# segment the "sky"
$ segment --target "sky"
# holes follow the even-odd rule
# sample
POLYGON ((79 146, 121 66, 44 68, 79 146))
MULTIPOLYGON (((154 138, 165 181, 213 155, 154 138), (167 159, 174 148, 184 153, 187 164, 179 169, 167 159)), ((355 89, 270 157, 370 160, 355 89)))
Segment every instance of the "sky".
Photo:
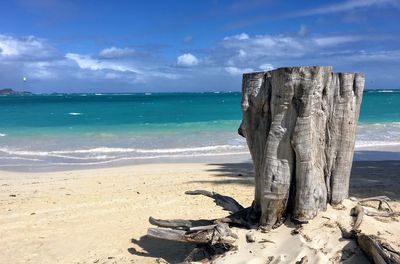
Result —
POLYGON ((2 3, 0 10, 0 88, 9 88, 39 93, 60 92, 178 92, 215 91, 240 91, 242 74, 246 72, 268 70, 287 66, 332 65, 335 72, 363 72, 366 76, 366 89, 400 89, 400 0, 285 1, 273 0, 197 0, 163 1, 149 0, 145 1, 67 0, 9 0, 2 3))

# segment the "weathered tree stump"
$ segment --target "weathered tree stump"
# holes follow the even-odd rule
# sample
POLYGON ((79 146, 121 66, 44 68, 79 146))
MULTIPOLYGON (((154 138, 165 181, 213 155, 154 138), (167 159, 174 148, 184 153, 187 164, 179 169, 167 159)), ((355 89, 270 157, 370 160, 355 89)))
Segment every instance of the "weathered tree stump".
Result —
POLYGON ((259 216, 259 224, 268 229, 280 223, 288 213, 296 220, 303 222, 314 218, 319 210, 325 210, 327 203, 336 204, 348 196, 349 183, 355 140, 357 124, 364 85, 364 75, 355 73, 333 73, 331 67, 316 67, 297 67, 281 68, 266 72, 243 74, 242 101, 243 119, 238 133, 245 137, 253 160, 255 172, 255 198, 250 214, 259 216))
MULTIPOLYGON (((150 218, 149 222, 159 228, 148 228, 148 237, 186 242, 202 245, 190 255, 213 255, 231 249, 237 236, 231 231, 230 226, 250 228, 262 227, 267 230, 281 224, 289 213, 294 220, 302 222, 312 219, 321 210, 326 210, 327 203, 338 204, 348 196, 349 183, 355 140, 356 130, 365 78, 361 74, 343 73, 332 73, 332 67, 292 67, 276 69, 272 71, 243 74, 242 107, 243 119, 238 132, 246 138, 253 161, 255 173, 255 198, 251 207, 245 208, 232 198, 213 192, 203 190, 187 191, 187 195, 203 195, 214 199, 215 203, 230 213, 227 217, 218 219, 186 220, 179 219, 169 220, 150 218)), ((355 238, 356 231, 348 232, 343 229, 344 236, 355 238)), ((381 199, 379 196, 371 199, 381 199)))

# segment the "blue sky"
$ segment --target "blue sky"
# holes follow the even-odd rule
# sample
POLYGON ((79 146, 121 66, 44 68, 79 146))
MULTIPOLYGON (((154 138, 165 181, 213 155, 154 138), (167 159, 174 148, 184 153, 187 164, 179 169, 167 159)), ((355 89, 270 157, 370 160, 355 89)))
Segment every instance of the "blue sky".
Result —
POLYGON ((291 1, 265 0, 222 1, 218 0, 144 1, 123 1, 11 0, 1 4, 0 15, 0 88, 11 88, 36 92, 139 92, 156 91, 161 92, 182 91, 240 91, 242 72, 267 70, 285 66, 312 65, 333 65, 335 71, 353 71, 366 73, 366 89, 399 89, 400 65, 400 0, 291 1), (23 76, 27 76, 27 82, 22 81, 23 76))

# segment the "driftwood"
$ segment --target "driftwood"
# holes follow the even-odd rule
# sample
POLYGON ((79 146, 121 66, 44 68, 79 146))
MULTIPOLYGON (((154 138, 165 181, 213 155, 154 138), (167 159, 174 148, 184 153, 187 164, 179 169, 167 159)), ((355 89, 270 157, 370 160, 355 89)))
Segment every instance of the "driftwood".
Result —
POLYGON ((197 190, 193 191, 186 191, 185 194, 190 195, 203 195, 214 199, 214 201, 217 205, 222 207, 223 209, 232 213, 234 213, 244 209, 242 205, 241 205, 234 199, 228 196, 225 196, 217 193, 204 190, 197 190))
POLYGON ((374 196, 376 197, 372 197, 360 199, 353 197, 349 198, 353 201, 358 202, 358 203, 363 209, 363 213, 368 216, 389 217, 391 217, 400 216, 400 212, 397 212, 393 210, 389 203, 390 199, 386 196, 374 196), (378 211, 368 210, 370 209, 365 208, 365 206, 369 206, 364 203, 368 202, 372 202, 370 201, 378 201, 379 203, 378 207, 378 211), (385 204, 387 208, 385 209, 382 204, 385 204))
MULTIPOLYGON (((156 219, 152 217, 148 218, 150 223, 159 227, 160 228, 149 228, 146 236, 155 238, 200 244, 207 244, 211 245, 218 244, 226 244, 231 245, 237 237, 230 229, 228 223, 233 223, 232 219, 229 218, 206 220, 181 220, 183 219, 168 220, 156 219)), ((204 195, 213 199, 214 199, 215 203, 225 209, 230 211, 233 215, 245 209, 237 201, 230 197, 213 192, 209 192, 204 190, 197 190, 195 191, 187 191, 186 194, 191 195, 204 195)))
POLYGON ((149 221, 150 223, 159 227, 176 229, 189 230, 194 227, 200 226, 209 225, 213 224, 214 220, 184 220, 180 219, 170 220, 166 220, 156 219, 150 216, 149 221))
POLYGON ((361 235, 357 235, 357 243, 366 255, 376 264, 400 264, 400 253, 394 250, 390 245, 385 242, 381 241, 378 237, 371 235, 359 234, 361 235))
MULTIPOLYGON (((387 243, 378 237, 373 235, 368 235, 361 233, 358 229, 361 224, 365 210, 360 204, 351 209, 351 214, 354 218, 353 228, 349 231, 342 226, 338 223, 338 227, 339 227, 342 233, 342 237, 348 239, 354 239, 357 243, 360 248, 371 261, 376 264, 400 264, 400 253, 395 250, 387 243)), ((363 202, 368 201, 375 200, 378 198, 375 197, 359 200, 359 202, 363 202)), ((378 199, 382 199, 381 197, 378 199)))
POLYGON ((353 230, 357 232, 362 222, 364 214, 364 211, 361 205, 358 205, 351 209, 351 215, 355 217, 355 220, 353 226, 353 230))
POLYGON ((327 203, 338 204, 348 196, 349 182, 355 139, 355 135, 364 85, 364 75, 355 73, 333 73, 331 67, 288 67, 266 72, 243 74, 242 103, 243 119, 238 132, 245 137, 252 157, 255 171, 255 196, 253 210, 260 214, 259 223, 267 229, 279 225, 288 213, 297 221, 304 222, 315 217, 318 211, 325 210, 327 203))
POLYGON ((227 244, 233 244, 237 237, 236 234, 232 233, 232 232, 227 224, 218 224, 211 227, 201 229, 197 228, 197 229, 191 231, 177 230, 165 228, 149 228, 147 235, 149 237, 161 239, 192 243, 197 244, 208 244, 213 245, 218 243, 227 244))

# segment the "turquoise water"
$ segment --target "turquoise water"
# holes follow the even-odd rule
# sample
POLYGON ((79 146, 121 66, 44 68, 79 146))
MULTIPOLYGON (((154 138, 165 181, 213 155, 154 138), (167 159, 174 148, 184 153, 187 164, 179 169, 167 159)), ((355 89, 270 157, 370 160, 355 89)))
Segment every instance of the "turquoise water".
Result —
POLYGON ((400 122, 400 90, 396 91, 397 90, 381 90, 379 91, 365 91, 363 95, 363 101, 361 106, 360 123, 379 123, 396 122, 400 122))
MULTIPOLYGON (((85 164, 110 163, 122 160, 154 159, 165 157, 178 157, 236 154, 248 153, 245 141, 236 132, 241 120, 240 93, 174 93, 170 94, 154 93, 152 94, 68 94, 23 96, 0 96, 0 166, 6 167, 22 164, 85 164)), ((357 146, 400 143, 400 91, 366 91, 364 94, 357 140, 357 146)))

